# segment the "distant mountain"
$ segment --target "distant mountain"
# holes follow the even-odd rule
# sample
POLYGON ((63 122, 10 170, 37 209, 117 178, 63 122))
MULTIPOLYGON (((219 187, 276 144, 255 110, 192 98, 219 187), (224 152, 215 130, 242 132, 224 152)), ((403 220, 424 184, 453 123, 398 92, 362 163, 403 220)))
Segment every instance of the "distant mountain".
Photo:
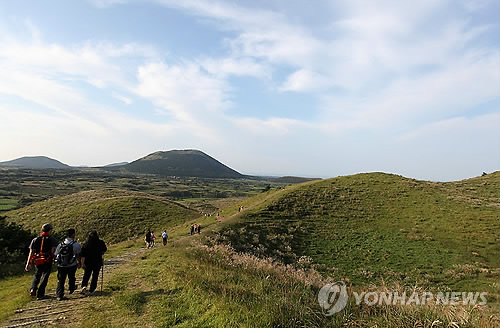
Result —
POLYGON ((66 169, 71 167, 54 159, 49 158, 44 156, 27 156, 16 159, 10 161, 0 162, 0 166, 3 167, 31 168, 34 169, 66 169))
POLYGON ((172 150, 170 151, 159 151, 148 155, 124 166, 125 169, 131 172, 172 176, 215 178, 243 178, 243 175, 221 163, 208 155, 198 150, 172 150))
POLYGON ((121 166, 129 164, 129 162, 117 162, 119 163, 114 163, 103 166, 105 167, 112 167, 121 166))

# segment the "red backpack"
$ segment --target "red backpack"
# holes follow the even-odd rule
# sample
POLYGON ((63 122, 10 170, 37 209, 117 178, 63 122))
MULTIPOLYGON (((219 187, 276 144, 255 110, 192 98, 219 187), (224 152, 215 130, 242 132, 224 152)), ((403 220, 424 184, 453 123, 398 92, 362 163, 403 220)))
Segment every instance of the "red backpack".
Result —
POLYGON ((52 261, 51 248, 50 242, 48 236, 40 236, 35 240, 34 245, 34 250, 37 250, 32 255, 30 262, 35 265, 41 265, 50 263, 52 261), (40 245, 39 247, 37 246, 40 245))

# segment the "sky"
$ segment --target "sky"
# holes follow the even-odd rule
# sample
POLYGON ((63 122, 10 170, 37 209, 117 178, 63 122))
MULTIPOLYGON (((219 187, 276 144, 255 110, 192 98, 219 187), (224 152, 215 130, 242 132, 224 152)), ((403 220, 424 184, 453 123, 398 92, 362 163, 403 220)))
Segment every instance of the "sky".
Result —
POLYGON ((241 173, 263 175, 291 175, 326 178, 363 172, 383 171, 420 179, 439 181, 460 180, 500 169, 500 3, 496 0, 422 0, 418 1, 300 0, 207 1, 203 0, 130 0, 32 1, 0 1, 0 162, 26 156, 44 155, 71 165, 100 165, 137 159, 158 150, 199 149, 241 173))

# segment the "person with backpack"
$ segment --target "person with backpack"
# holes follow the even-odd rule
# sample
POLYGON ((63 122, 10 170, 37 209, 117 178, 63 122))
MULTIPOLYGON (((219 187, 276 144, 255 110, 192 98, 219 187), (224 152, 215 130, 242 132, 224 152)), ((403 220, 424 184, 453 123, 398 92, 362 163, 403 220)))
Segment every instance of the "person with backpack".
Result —
POLYGON ((28 259, 25 267, 25 271, 30 271, 31 267, 35 265, 35 271, 32 282, 30 292, 30 296, 36 296, 38 301, 45 298, 45 291, 52 268, 52 263, 54 259, 54 255, 58 242, 50 233, 52 230, 52 224, 47 223, 42 226, 42 231, 41 235, 33 239, 30 244, 28 259))
POLYGON ((166 230, 162 233, 163 245, 166 246, 168 242, 168 232, 167 234, 166 230))
POLYGON ((81 287, 81 293, 86 295, 88 282, 91 276, 92 276, 90 287, 88 291, 91 296, 97 287, 97 284, 100 270, 103 265, 103 254, 107 251, 107 247, 105 243, 99 237, 97 231, 93 231, 88 234, 88 240, 83 244, 81 254, 81 263, 84 273, 82 280, 81 287))
POLYGON ((80 259, 81 247, 80 243, 79 243, 74 240, 75 236, 75 229, 67 229, 66 237, 64 241, 58 245, 55 254, 58 265, 58 282, 56 292, 57 300, 65 300, 64 293, 64 287, 67 276, 69 283, 68 290, 69 288, 69 294, 72 294, 76 288, 76 278, 75 276, 77 268, 81 267, 80 259))

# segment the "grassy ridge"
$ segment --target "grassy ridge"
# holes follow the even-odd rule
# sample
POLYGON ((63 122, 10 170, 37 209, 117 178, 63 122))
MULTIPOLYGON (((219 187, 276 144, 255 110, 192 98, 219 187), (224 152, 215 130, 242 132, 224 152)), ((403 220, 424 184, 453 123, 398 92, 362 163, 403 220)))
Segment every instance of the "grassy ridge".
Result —
POLYGON ((393 306, 377 305, 369 308, 355 305, 353 297, 343 311, 331 317, 323 316, 317 300, 318 289, 326 281, 313 271, 300 270, 236 252, 220 246, 208 247, 193 245, 185 242, 151 250, 122 269, 111 278, 106 286, 107 297, 98 298, 92 306, 84 312, 78 321, 81 327, 119 327, 126 326, 179 327, 388 327, 429 327, 436 325, 446 327, 492 327, 499 324, 498 318, 487 308, 428 306, 393 306))
POLYGON ((143 193, 120 190, 94 190, 81 192, 65 196, 55 197, 45 201, 36 203, 27 207, 6 213, 9 220, 22 224, 26 229, 38 231, 43 223, 52 222, 55 231, 62 231, 71 227, 76 228, 78 238, 82 239, 89 230, 98 230, 107 242, 117 242, 141 236, 148 229, 153 229, 157 231, 173 227, 198 216, 197 212, 179 204, 162 198, 143 193))
POLYGON ((498 233, 500 229, 499 206, 500 174, 497 172, 486 176, 453 183, 439 183, 420 181, 382 173, 359 174, 306 184, 268 202, 260 209, 243 214, 238 223, 224 227, 218 238, 219 242, 228 242, 239 251, 249 251, 262 257, 269 256, 291 263, 298 261, 301 256, 311 257, 320 269, 340 277, 347 276, 355 283, 368 283, 380 278, 407 281, 412 284, 416 279, 425 284, 437 286, 480 288, 488 290, 498 290, 493 283, 498 279, 500 246, 498 233))

